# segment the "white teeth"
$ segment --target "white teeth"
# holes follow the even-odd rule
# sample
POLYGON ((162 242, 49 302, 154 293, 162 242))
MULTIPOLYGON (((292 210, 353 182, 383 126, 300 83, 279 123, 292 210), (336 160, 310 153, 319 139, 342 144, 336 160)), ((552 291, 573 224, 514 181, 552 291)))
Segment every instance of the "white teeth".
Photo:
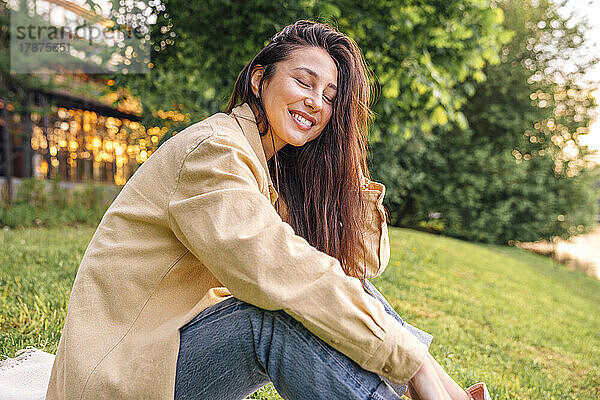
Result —
POLYGON ((299 115, 295 113, 291 113, 292 116, 301 123, 307 126, 312 126, 312 122, 299 115))

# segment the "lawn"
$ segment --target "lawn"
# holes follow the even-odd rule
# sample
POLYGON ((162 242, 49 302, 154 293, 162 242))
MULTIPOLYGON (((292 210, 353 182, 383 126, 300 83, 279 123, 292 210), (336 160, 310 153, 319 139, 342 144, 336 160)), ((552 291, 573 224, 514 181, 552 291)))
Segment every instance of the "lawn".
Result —
MULTIPOLYGON (((546 258, 511 247, 476 244, 404 229, 390 228, 392 257, 385 273, 372 281, 405 320, 435 336, 430 352, 463 387, 479 381, 486 381, 494 399, 600 399, 600 281, 571 270, 546 258)), ((88 227, 60 227, 53 228, 0 231, 0 355, 12 358, 16 350, 32 345, 49 352, 56 352, 71 287, 81 258, 95 229, 88 227)), ((257 399, 278 399, 271 384, 251 396, 257 399)))

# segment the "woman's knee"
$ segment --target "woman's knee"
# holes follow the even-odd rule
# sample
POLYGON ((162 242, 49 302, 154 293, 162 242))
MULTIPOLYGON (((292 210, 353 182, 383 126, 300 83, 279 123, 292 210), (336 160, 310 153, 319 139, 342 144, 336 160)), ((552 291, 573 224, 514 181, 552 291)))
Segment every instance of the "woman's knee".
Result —
MULTIPOLYGON (((205 313, 188 327, 187 335, 202 335, 204 339, 196 337, 192 340, 206 344, 206 340, 227 352, 235 352, 238 356, 232 356, 230 362, 226 362, 223 366, 230 365, 242 373, 268 377, 282 396, 288 399, 369 399, 397 399, 401 398, 376 374, 365 370, 348 357, 335 349, 311 332, 292 316, 281 310, 265 310, 240 300, 235 299, 205 313), (207 334, 213 338, 206 339, 207 334)), ((213 360, 212 363, 221 364, 226 360, 213 360)), ((255 383, 254 377, 248 383, 255 383)), ((239 376, 234 379, 245 380, 239 376)))
POLYGON ((256 352, 277 391, 285 398, 294 399, 367 399, 371 398, 382 399, 399 399, 400 397, 375 373, 365 370, 348 357, 335 349, 311 332, 298 321, 283 311, 263 311, 263 319, 260 333, 257 337, 256 352))

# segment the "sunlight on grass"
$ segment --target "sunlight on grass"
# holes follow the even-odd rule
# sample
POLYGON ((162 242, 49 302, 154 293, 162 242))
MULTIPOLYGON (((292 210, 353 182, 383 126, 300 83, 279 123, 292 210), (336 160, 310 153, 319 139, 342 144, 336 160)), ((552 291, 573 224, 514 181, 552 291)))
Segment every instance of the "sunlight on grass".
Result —
MULTIPOLYGON (((372 281, 407 322, 435 335, 430 351, 458 383, 466 387, 478 381, 486 381, 494 399, 600 399, 600 282, 543 257, 516 248, 476 244, 403 229, 390 228, 392 257, 385 273, 372 281)), ((32 345, 49 352, 56 351, 76 270, 95 229, 87 227, 64 227, 47 229, 23 229, 0 232, 0 355, 12 358, 16 350, 32 345)), ((281 399, 270 383, 250 397, 264 400, 281 399)))

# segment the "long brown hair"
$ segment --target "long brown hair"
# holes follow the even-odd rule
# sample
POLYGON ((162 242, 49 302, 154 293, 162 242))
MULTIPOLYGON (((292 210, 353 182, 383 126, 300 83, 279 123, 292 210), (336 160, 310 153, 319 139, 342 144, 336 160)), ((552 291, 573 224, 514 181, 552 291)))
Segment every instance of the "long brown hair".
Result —
POLYGON ((344 271, 348 275, 361 279, 365 278, 364 259, 365 248, 362 235, 365 225, 364 211, 367 206, 360 195, 361 178, 363 174, 370 179, 366 161, 367 145, 367 136, 372 115, 370 107, 370 88, 366 63, 358 47, 353 40, 329 25, 305 20, 300 20, 275 34, 268 45, 261 50, 241 71, 236 81, 226 112, 230 112, 237 105, 247 103, 259 112, 256 121, 263 121, 265 129, 259 135, 264 136, 270 128, 262 102, 262 85, 273 76, 277 63, 289 59, 293 51, 301 47, 319 47, 328 52, 338 68, 338 91, 334 101, 331 119, 319 136, 300 147, 286 145, 268 161, 269 171, 273 180, 277 182, 277 192, 288 207, 288 220, 297 235, 304 237, 312 246, 339 260, 344 271), (265 68, 259 84, 259 97, 255 96, 251 88, 251 73, 257 64, 265 68))

